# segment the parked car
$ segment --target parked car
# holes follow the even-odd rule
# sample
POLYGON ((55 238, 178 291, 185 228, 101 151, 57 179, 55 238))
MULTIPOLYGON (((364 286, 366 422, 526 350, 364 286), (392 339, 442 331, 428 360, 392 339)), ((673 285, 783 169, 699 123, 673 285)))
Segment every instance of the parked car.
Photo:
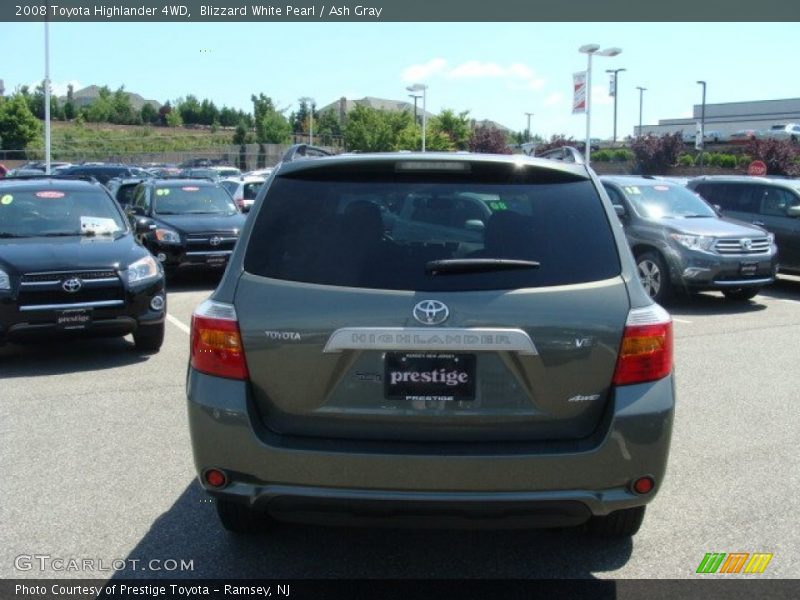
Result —
POLYGON ((116 177, 109 180, 105 185, 111 194, 123 208, 127 207, 132 202, 136 187, 147 179, 140 177, 116 177))
POLYGON ((184 266, 203 266, 222 269, 227 263, 245 221, 245 216, 241 214, 229 195, 218 183, 200 179, 151 179, 142 183, 135 189, 133 202, 126 208, 129 219, 141 232, 140 241, 163 265, 169 276, 184 266))
POLYGON ((235 167, 222 165, 216 165, 208 168, 217 173, 217 178, 228 178, 241 176, 241 170, 235 167))
POLYGON ((37 340, 48 341, 55 336, 121 336, 132 334, 136 349, 145 352, 156 352, 163 342, 166 301, 163 269, 137 241, 120 208, 101 184, 83 181, 42 178, 17 181, 6 179, 0 183, 0 343, 37 340))
POLYGON ((220 181, 220 185, 229 193, 240 210, 245 213, 249 212, 259 191, 263 185, 266 179, 264 177, 250 176, 240 176, 240 177, 225 179, 220 181))
POLYGON ((779 271, 787 273, 800 274, 800 180, 784 178, 736 176, 704 176, 690 180, 688 187, 698 193, 710 203, 717 206, 725 216, 762 227, 773 234, 779 250, 779 271))
POLYGON ((270 518, 404 517, 433 520, 438 526, 484 519, 508 525, 580 525, 601 536, 634 535, 664 476, 673 420, 672 329, 670 316, 646 295, 613 208, 586 166, 519 156, 424 153, 362 154, 282 162, 261 193, 217 290, 193 312, 187 396, 194 459, 202 486, 215 497, 221 524, 235 532, 249 532, 267 525, 270 518), (474 214, 455 215, 459 197, 473 199, 489 210, 479 228, 474 214), (400 214, 410 205, 421 213, 400 214))
POLYGON ((712 290, 720 291, 730 300, 750 300, 764 286, 773 282, 777 266, 777 251, 772 234, 759 227, 720 217, 713 208, 697 195, 683 186, 662 180, 642 178, 603 176, 601 180, 614 205, 635 258, 640 279, 649 295, 660 304, 668 304, 678 290, 690 292, 712 290))
POLYGON ((764 132, 764 137, 769 139, 782 140, 788 140, 796 143, 800 138, 800 124, 794 123, 789 123, 787 124, 777 124, 772 126, 764 132))
POLYGON ((192 168, 184 169, 179 173, 178 177, 188 179, 197 178, 201 178, 213 181, 218 181, 220 178, 220 172, 209 167, 198 167, 196 168, 192 168))
POLYGON ((106 184, 111 179, 117 177, 146 177, 150 175, 141 168, 129 165, 111 164, 101 164, 89 164, 73 165, 59 169, 57 174, 66 176, 79 177, 93 177, 102 184, 106 184))
POLYGON ((581 151, 574 147, 570 146, 561 146, 544 151, 535 155, 539 158, 543 158, 577 164, 584 164, 585 160, 581 151))
POLYGON ((749 129, 742 129, 744 130, 739 130, 733 133, 729 136, 729 142, 732 144, 746 144, 763 136, 759 130, 749 129))

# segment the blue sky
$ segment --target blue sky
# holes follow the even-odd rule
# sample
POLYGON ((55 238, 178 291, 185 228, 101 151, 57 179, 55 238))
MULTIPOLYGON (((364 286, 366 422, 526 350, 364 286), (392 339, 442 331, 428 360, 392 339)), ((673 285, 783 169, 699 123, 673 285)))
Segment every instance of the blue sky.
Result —
MULTIPOLYGON (((644 124, 655 123, 658 119, 690 116, 693 103, 700 103, 701 91, 695 80, 708 81, 707 103, 800 97, 791 49, 800 32, 800 24, 740 23, 303 23, 132 23, 51 23, 51 78, 57 90, 64 90, 67 83, 119 86, 162 102, 192 93, 224 104, 250 110, 250 93, 263 92, 274 99, 279 107, 295 108, 299 97, 312 96, 320 107, 339 98, 377 97, 407 100, 406 86, 417 81, 428 85, 428 110, 436 112, 443 108, 469 111, 474 118, 490 118, 518 131, 526 128, 525 112, 533 112, 531 131, 548 136, 557 132, 581 138, 586 130, 584 116, 571 114, 572 73, 586 69, 586 57, 576 50, 587 42, 623 48, 622 54, 614 58, 596 57, 593 66, 592 137, 611 138, 613 114, 612 99, 608 97, 608 68, 627 68, 619 77, 618 137, 630 134, 638 121, 639 100, 636 85, 648 88, 644 95, 644 124)), ((0 37, 6 50, 0 71, 8 93, 20 85, 42 80, 44 68, 42 23, 0 23, 0 37)))

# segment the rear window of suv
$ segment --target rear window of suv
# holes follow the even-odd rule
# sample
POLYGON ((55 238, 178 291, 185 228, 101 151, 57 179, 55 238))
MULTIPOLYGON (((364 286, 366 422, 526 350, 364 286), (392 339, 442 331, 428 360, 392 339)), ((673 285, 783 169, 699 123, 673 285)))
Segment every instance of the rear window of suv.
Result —
POLYGON ((597 192, 591 180, 563 174, 527 178, 509 177, 503 182, 467 177, 406 176, 351 178, 337 174, 327 177, 313 174, 278 177, 272 184, 249 237, 244 266, 247 272, 271 278, 327 285, 398 290, 442 291, 493 290, 574 284, 607 279, 620 273, 620 264, 613 233, 597 192), (455 259, 506 259, 538 262, 538 268, 485 268, 464 272, 431 273, 430 262, 455 259))

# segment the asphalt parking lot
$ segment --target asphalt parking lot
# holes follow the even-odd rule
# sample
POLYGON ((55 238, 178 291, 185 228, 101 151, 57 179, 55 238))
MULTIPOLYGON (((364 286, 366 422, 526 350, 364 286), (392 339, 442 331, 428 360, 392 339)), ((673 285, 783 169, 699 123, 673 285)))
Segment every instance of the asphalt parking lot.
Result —
POLYGON ((670 308, 675 321, 678 403, 670 462, 664 487, 649 508, 641 532, 630 541, 600 542, 571 531, 455 531, 336 528, 284 525, 269 535, 237 538, 222 530, 213 507, 195 482, 185 411, 184 382, 188 351, 188 326, 193 308, 212 291, 217 279, 213 274, 189 274, 171 285, 166 341, 160 353, 149 357, 135 353, 130 338, 0 348, 0 457, 4 470, 0 492, 0 522, 5 523, 0 548, 0 577, 112 577, 113 571, 18 570, 14 565, 20 555, 102 559, 107 565, 117 559, 192 560, 192 571, 153 571, 127 565, 120 577, 403 578, 531 578, 535 577, 692 578, 705 552, 769 552, 775 555, 762 577, 800 578, 800 529, 795 525, 800 508, 800 462, 796 446, 800 433, 797 405, 800 386, 800 278, 785 277, 747 304, 730 303, 717 293, 703 294, 670 308))

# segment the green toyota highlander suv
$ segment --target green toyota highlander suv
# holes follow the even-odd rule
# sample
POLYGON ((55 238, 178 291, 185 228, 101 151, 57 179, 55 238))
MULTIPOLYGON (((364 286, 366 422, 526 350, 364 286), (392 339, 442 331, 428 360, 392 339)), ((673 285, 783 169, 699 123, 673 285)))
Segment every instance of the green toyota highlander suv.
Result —
POLYGON ((193 313, 187 396, 194 457, 201 484, 214 497, 223 526, 238 533, 262 529, 273 520, 344 522, 409 522, 447 527, 478 523, 499 527, 583 525, 590 533, 613 536, 633 535, 664 478, 674 410, 671 318, 644 291, 624 234, 610 202, 593 172, 581 165, 524 157, 429 153, 339 156, 282 163, 260 192, 218 290, 193 313))

